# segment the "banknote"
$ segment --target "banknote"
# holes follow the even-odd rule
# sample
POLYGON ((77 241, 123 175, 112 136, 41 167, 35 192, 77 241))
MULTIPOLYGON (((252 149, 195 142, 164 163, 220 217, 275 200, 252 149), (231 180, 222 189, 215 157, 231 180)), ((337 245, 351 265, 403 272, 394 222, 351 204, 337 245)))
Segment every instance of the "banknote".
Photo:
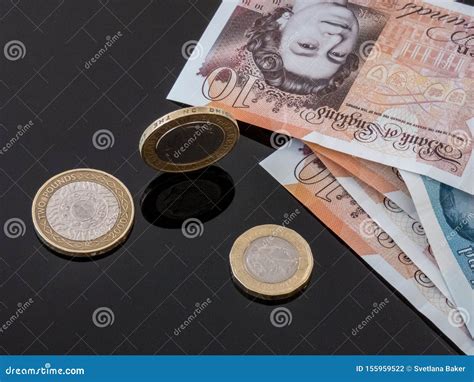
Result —
MULTIPOLYGON (((439 290, 451 301, 453 300, 438 266, 431 252, 431 248, 428 241, 421 223, 410 216, 391 200, 375 190, 355 177, 338 164, 318 153, 315 153, 339 183, 351 196, 358 204, 394 241, 405 253, 430 279, 439 290)), ((370 230, 366 233, 370 234, 370 230)))
POLYGON ((429 178, 402 171, 402 175, 411 193, 435 257, 453 297, 454 302, 459 308, 470 332, 474 337, 474 197, 468 194, 429 178))
POLYGON ((473 127, 468 124, 474 122, 474 47, 472 43, 472 16, 415 0, 343 0, 333 1, 305 0, 273 1, 256 0, 228 1, 223 2, 191 55, 167 98, 196 106, 212 105, 224 108, 240 120, 369 160, 423 174, 472 194, 474 190, 473 127))
POLYGON ((471 0, 427 0, 427 3, 450 9, 455 10, 469 14, 469 12, 473 12, 472 7, 474 7, 474 2, 471 0))
POLYGON ((280 149, 261 162, 261 166, 268 172, 294 196, 311 211, 330 229, 351 247, 354 251, 358 255, 405 297, 414 307, 431 321, 467 354, 474 354, 474 342, 470 337, 454 305, 446 298, 423 272, 415 265, 383 230, 377 225, 342 187, 317 157, 313 154, 305 155, 303 149, 303 144, 294 139, 290 144, 280 149))
POLYGON ((322 155, 336 163, 350 173, 382 194, 396 204, 412 217, 418 220, 416 209, 412 200, 409 192, 397 168, 370 161, 364 159, 326 148, 316 144, 307 142, 307 145, 315 152, 322 155))

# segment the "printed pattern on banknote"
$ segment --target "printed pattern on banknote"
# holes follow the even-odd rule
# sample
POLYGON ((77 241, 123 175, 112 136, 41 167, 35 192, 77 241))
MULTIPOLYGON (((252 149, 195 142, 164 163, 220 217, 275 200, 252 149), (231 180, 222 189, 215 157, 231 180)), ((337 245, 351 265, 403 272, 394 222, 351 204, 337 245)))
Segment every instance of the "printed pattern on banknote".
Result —
POLYGON ((468 32, 474 18, 458 12, 415 1, 360 0, 337 6, 302 0, 294 0, 287 3, 250 0, 243 2, 223 2, 200 42, 201 53, 198 58, 188 62, 169 95, 170 99, 195 105, 211 104, 227 109, 239 119, 271 130, 277 131, 359 157, 426 175, 474 194, 474 176, 472 168, 472 131, 468 126, 474 115, 474 65, 471 55, 474 49, 468 32))
POLYGON ((387 233, 380 228, 342 187, 337 180, 314 154, 304 155, 302 143, 292 140, 291 144, 277 151, 260 164, 295 197, 309 209, 330 229, 344 241, 360 256, 411 302, 415 308, 427 317, 464 351, 472 354, 474 350, 474 342, 470 337, 463 323, 459 324, 459 313, 455 306, 441 293, 431 281, 396 244, 387 233))
POLYGON ((357 178, 385 196, 403 210, 409 215, 416 220, 418 219, 416 209, 414 205, 409 192, 397 168, 388 166, 349 155, 338 151, 332 150, 316 144, 307 142, 307 144, 315 154, 323 155, 327 158, 336 163, 357 178))
POLYGON ((470 332, 474 337, 474 200, 473 196, 429 178, 402 171, 402 175, 411 193, 419 214, 420 220, 424 227, 433 252, 448 287, 453 297, 454 303, 463 311, 463 318, 470 332))
POLYGON ((415 220, 393 202, 366 184, 355 178, 348 171, 329 159, 318 153, 315 153, 331 173, 351 196, 368 214, 397 244, 407 255, 430 279, 443 294, 452 301, 451 295, 433 255, 425 233, 423 227, 419 221, 415 220))

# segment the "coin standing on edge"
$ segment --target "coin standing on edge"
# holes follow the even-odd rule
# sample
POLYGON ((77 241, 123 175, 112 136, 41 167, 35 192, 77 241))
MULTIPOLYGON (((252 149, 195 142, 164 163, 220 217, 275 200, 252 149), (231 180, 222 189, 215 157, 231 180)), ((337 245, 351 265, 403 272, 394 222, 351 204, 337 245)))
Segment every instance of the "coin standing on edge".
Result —
POLYGON ((54 176, 41 186, 33 200, 32 209, 32 216, 35 229, 39 237, 47 246, 60 253, 71 256, 92 256, 104 253, 119 245, 125 240, 131 229, 134 218, 134 206, 132 197, 129 191, 123 183, 113 176, 100 170, 90 169, 73 169, 54 176))
POLYGON ((139 151, 144 161, 154 169, 166 172, 183 172, 197 170, 209 166, 223 157, 232 150, 239 138, 239 131, 237 122, 230 114, 223 110, 213 107, 190 107, 171 112, 152 123, 142 134, 139 144, 139 151))
POLYGON ((250 229, 236 239, 230 253, 230 263, 233 278, 240 287, 253 296, 264 299, 280 299, 289 297, 303 288, 308 284, 313 268, 313 256, 309 245, 305 239, 293 230, 277 225, 261 225, 250 229))

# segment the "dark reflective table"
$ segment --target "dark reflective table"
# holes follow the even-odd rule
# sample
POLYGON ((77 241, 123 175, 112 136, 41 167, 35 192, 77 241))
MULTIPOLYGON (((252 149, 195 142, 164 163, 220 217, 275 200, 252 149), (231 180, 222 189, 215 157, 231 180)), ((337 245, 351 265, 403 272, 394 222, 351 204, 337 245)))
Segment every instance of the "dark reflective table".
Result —
POLYGON ((180 228, 191 219, 195 219, 203 223, 215 218, 231 204, 235 192, 234 183, 230 175, 221 168, 213 166, 200 170, 184 173, 165 173, 158 176, 150 183, 142 196, 141 203, 141 211, 145 219, 151 224, 165 228, 180 228))
POLYGON ((18 224, 16 234, 0 232, 0 353, 9 354, 440 354, 458 353, 458 349, 327 229, 257 164, 273 152, 267 131, 240 123, 241 139, 232 153, 213 166, 198 173, 175 175, 157 173, 144 164, 138 152, 138 140, 146 126, 161 115, 180 107, 165 98, 184 64, 182 48, 189 40, 198 40, 218 6, 219 1, 95 1, 27 0, 18 3, 0 2, 2 41, 20 40, 25 48, 24 57, 16 60, 0 57, 0 136, 2 149, 0 172, 0 222, 3 228, 8 221, 18 224), (37 240, 31 220, 31 202, 36 191, 51 175, 75 167, 93 167, 109 172, 121 179, 133 193, 136 209, 135 225, 127 242, 110 254, 90 261, 77 261, 52 254, 37 240), (300 211, 290 225, 311 243, 315 261, 314 274, 306 291, 285 302, 266 304, 245 296, 231 281, 227 256, 234 240, 244 231, 258 224, 280 224, 294 211, 300 211), (390 302, 364 330, 354 335, 352 330, 369 314, 374 304, 387 298, 390 302), (274 325, 274 309, 283 307, 291 314, 284 325, 274 325), (198 217, 202 224, 197 231, 183 232, 183 222, 198 217), (100 51, 108 40, 113 42, 106 52, 100 51), (31 126, 18 135, 30 121, 31 126))

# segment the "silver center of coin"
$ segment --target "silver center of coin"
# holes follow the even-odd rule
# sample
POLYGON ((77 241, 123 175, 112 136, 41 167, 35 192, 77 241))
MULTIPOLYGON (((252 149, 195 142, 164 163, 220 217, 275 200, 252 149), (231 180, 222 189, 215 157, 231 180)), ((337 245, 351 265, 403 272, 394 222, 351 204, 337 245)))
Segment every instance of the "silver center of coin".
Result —
POLYGON ((96 239, 111 230, 115 224, 118 218, 120 210, 119 204, 115 196, 109 189, 98 183, 85 181, 69 183, 58 189, 50 198, 46 208, 46 217, 53 230, 62 236, 70 240, 83 241, 88 241, 96 239))
POLYGON ((289 242, 279 237, 273 236, 265 236, 252 241, 244 253, 245 264, 248 271, 254 278, 261 282, 270 283, 279 283, 287 280, 293 276, 298 269, 299 257, 297 249, 289 242))

